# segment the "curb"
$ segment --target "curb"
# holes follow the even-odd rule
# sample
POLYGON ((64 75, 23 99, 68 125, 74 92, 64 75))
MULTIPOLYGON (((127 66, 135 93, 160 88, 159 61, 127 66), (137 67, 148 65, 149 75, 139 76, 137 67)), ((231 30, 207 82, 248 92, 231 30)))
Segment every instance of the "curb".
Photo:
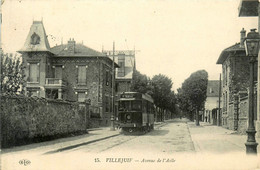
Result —
POLYGON ((189 134, 190 138, 192 142, 195 153, 199 152, 200 151, 200 147, 198 146, 197 142, 194 141, 192 137, 192 135, 190 131, 190 127, 188 122, 186 122, 187 127, 189 134))
POLYGON ((100 141, 108 139, 114 137, 121 135, 122 134, 118 134, 114 135, 108 136, 105 137, 96 139, 81 143, 73 145, 72 145, 58 149, 50 151, 44 153, 44 155, 49 154, 51 154, 64 151, 76 148, 81 146, 86 145, 100 141))
MULTIPOLYGON (((58 153, 56 152, 61 152, 72 149, 85 145, 86 145, 100 141, 108 139, 114 137, 121 135, 121 133, 117 134, 114 135, 108 136, 101 138, 96 139, 81 143, 73 145, 72 145, 58 149, 50 151, 44 153, 44 155, 49 154, 58 153)), ((155 125, 158 127, 161 127, 167 125, 168 123, 166 122, 164 122, 160 124, 155 125)), ((96 129, 88 129, 88 131, 100 130, 102 130, 98 128, 96 129)))

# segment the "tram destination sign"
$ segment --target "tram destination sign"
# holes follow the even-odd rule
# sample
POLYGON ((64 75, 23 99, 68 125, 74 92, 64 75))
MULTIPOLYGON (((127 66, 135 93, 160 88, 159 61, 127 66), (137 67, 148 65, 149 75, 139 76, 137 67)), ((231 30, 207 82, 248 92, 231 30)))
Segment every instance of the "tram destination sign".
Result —
POLYGON ((141 98, 142 95, 138 93, 123 93, 122 95, 121 93, 121 98, 141 98))

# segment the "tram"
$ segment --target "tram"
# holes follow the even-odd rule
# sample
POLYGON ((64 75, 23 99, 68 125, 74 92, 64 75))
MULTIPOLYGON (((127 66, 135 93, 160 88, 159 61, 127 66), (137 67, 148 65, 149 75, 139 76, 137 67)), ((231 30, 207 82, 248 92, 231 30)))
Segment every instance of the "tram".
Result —
POLYGON ((136 92, 123 92, 120 96, 120 97, 118 101, 118 117, 117 124, 121 127, 123 132, 125 133, 142 132, 144 133, 153 129, 154 127, 154 102, 151 96, 149 95, 136 92))

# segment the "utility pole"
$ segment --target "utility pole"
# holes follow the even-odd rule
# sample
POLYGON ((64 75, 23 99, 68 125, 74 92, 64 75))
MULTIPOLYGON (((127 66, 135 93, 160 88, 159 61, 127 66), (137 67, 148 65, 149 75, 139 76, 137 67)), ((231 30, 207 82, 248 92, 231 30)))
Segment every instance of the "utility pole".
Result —
POLYGON ((113 131, 115 130, 115 126, 114 123, 115 119, 114 106, 114 87, 115 75, 114 62, 115 58, 114 60, 115 56, 114 57, 115 53, 115 42, 113 42, 113 56, 112 71, 112 90, 111 88, 112 92, 112 107, 111 122, 111 126, 110 130, 113 131))
POLYGON ((220 72, 219 85, 219 94, 218 109, 218 120, 217 125, 220 126, 221 126, 221 74, 220 72))

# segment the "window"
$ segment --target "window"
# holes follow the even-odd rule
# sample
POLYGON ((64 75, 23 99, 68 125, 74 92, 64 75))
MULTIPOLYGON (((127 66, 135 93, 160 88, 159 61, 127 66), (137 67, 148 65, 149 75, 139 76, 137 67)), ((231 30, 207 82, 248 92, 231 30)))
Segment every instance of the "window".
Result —
POLYGON ((87 95, 83 92, 79 92, 78 95, 78 102, 85 102, 86 96, 87 95))
POLYGON ((131 102, 129 101, 120 101, 119 104, 119 111, 130 111, 131 109, 131 102))
POLYGON ((226 91, 225 96, 226 107, 225 105, 226 109, 226 114, 227 112, 228 100, 227 93, 226 91))
POLYGON ((228 80, 227 75, 228 75, 227 70, 227 65, 225 65, 225 85, 227 85, 227 78, 228 80))
POLYGON ((148 101, 147 103, 147 113, 150 114, 151 112, 151 105, 148 101))
POLYGON ((147 101, 143 101, 143 112, 146 113, 147 113, 147 101))
POLYGON ((78 66, 78 84, 80 84, 85 85, 86 83, 86 66, 78 66))
POLYGON ((56 89, 46 89, 46 98, 53 99, 58 99, 58 90, 56 89))
POLYGON ((142 109, 142 102, 140 101, 120 101, 119 104, 119 111, 141 111, 142 109))
POLYGON ((110 72, 106 71, 106 84, 108 87, 109 83, 109 73, 110 72))
POLYGON ((119 63, 118 73, 118 77, 123 77, 125 73, 124 72, 124 61, 122 60, 117 62, 119 62, 118 65, 119 63))
POLYGON ((141 101, 132 101, 132 110, 135 111, 141 111, 142 108, 141 101))
POLYGON ((55 78, 62 79, 62 66, 55 66, 55 78))
POLYGON ((113 78, 112 73, 110 77, 111 77, 110 81, 111 79, 111 84, 110 82, 111 85, 111 89, 113 85, 113 78))
POLYGON ((39 64, 35 63, 33 63, 29 65, 29 81, 32 82, 39 82, 39 64))
POLYGON ((105 98, 106 102, 105 100, 105 112, 109 112, 110 111, 109 98, 107 95, 105 98))
POLYGON ((117 83, 115 83, 115 92, 117 93, 118 92, 118 88, 119 84, 117 83))
POLYGON ((28 95, 29 97, 33 97, 34 96, 39 97, 39 91, 31 90, 32 91, 28 91, 28 95))

